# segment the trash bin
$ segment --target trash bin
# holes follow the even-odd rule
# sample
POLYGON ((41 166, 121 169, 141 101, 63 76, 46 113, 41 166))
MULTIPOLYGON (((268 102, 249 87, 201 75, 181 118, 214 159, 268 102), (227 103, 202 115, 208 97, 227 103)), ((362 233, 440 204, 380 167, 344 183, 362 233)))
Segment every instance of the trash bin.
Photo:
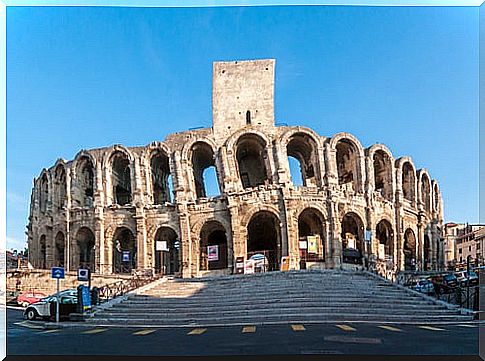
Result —
POLYGON ((300 260, 299 264, 300 266, 300 270, 305 270, 306 268, 306 261, 304 260, 300 260))

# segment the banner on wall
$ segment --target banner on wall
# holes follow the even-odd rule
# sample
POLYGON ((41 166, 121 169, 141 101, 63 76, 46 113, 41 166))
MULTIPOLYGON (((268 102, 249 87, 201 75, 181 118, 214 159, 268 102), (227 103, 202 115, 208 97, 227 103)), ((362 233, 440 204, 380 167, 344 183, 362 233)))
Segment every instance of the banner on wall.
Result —
POLYGON ((317 236, 307 236, 308 248, 308 252, 311 253, 318 253, 317 242, 317 236))
POLYGON ((218 253, 218 245, 210 245, 212 246, 207 246, 208 261, 217 261, 219 260, 218 253))
POLYGON ((156 251, 169 251, 167 241, 156 241, 156 251))
POLYGON ((254 262, 251 260, 246 260, 244 264, 244 274, 253 274, 254 272, 254 262))

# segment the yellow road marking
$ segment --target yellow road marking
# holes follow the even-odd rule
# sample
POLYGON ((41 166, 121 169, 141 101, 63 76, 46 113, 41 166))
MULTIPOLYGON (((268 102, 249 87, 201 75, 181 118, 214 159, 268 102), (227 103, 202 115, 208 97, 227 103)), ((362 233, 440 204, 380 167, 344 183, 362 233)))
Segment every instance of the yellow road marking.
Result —
POLYGON ((204 333, 208 329, 204 328, 196 328, 194 329, 187 334, 189 335, 199 335, 204 333))
POLYGON ((242 333, 254 333, 256 329, 256 327, 254 326, 244 326, 242 330, 242 333))
POLYGON ((141 330, 133 333, 133 335, 147 335, 156 331, 155 329, 147 329, 145 330, 141 330))
POLYGON ((47 330, 40 333, 45 334, 59 332, 59 329, 50 329, 52 330, 47 330))
POLYGON ((445 329, 429 326, 418 326, 419 328, 424 329, 435 331, 445 331, 445 329))
POLYGON ((391 331, 397 332, 401 332, 404 331, 398 328, 386 325, 381 325, 378 327, 391 331))
POLYGON ((345 331, 356 331, 356 329, 350 326, 342 324, 338 325, 334 325, 337 327, 345 331))
POLYGON ((295 325, 291 325, 292 330, 295 331, 304 331, 306 330, 304 326, 302 325, 297 324, 295 325))
POLYGON ((104 332, 108 330, 106 328, 102 329, 104 328, 96 328, 98 329, 94 329, 88 330, 83 332, 83 334, 94 334, 104 332))

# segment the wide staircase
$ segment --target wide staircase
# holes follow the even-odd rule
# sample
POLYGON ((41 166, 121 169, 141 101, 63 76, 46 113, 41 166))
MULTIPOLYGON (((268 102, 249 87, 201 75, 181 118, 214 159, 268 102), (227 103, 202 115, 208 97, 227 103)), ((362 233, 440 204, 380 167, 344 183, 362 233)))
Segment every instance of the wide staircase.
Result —
POLYGON ((300 271, 278 272, 250 275, 236 275, 214 278, 182 279, 162 279, 154 282, 151 287, 137 294, 131 294, 124 301, 99 311, 87 322, 99 324, 148 325, 171 326, 203 326, 236 324, 241 325, 248 324, 338 322, 348 322, 365 321, 411 323, 461 322, 472 320, 471 315, 461 315, 458 309, 449 309, 417 294, 397 287, 391 283, 359 271, 318 270, 320 271, 300 271))

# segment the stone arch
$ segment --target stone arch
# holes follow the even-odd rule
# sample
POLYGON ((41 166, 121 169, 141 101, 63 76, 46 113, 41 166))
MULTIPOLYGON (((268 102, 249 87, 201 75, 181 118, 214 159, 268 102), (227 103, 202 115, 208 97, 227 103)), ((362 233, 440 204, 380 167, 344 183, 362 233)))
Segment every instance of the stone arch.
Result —
POLYGON ((163 224, 162 226, 158 227, 154 235, 154 258, 153 263, 156 273, 169 274, 171 275, 180 272, 181 257, 179 236, 175 230, 171 227, 163 224))
POLYGON ((49 198, 49 178, 47 174, 47 171, 43 171, 40 178, 39 189, 39 204, 40 212, 42 213, 46 213, 47 211, 47 206, 49 198))
MULTIPOLYGON (((321 171, 321 163, 318 150, 321 146, 320 138, 312 131, 308 129, 299 127, 296 129, 292 129, 286 132, 281 136, 279 141, 282 146, 282 151, 284 152, 286 160, 291 157, 297 160, 299 164, 302 183, 303 186, 322 186, 321 171)), ((290 172, 290 166, 286 167, 290 172)), ((292 179, 294 185, 296 180, 292 179)))
POLYGON ((217 186, 216 194, 212 194, 218 197, 221 193, 221 185, 219 180, 216 162, 216 154, 214 150, 215 148, 210 143, 203 141, 198 141, 191 144, 190 152, 188 156, 188 160, 191 165, 193 181, 193 186, 195 190, 196 197, 199 198, 207 197, 208 185, 207 172, 213 172, 213 181, 215 181, 217 186))
POLYGON ((420 201, 423 205, 424 210, 429 214, 431 211, 431 177, 430 179, 428 172, 424 169, 418 170, 419 188, 420 201))
POLYGON ((354 212, 348 212, 342 217, 341 224, 341 234, 343 258, 343 262, 348 263, 361 263, 364 253, 364 223, 361 216, 354 212))
POLYGON ((43 269, 47 269, 47 246, 46 235, 42 234, 39 239, 39 268, 43 269))
POLYGON ((74 257, 74 264, 72 268, 87 268, 91 270, 91 272, 95 272, 95 246, 96 242, 94 233, 89 227, 83 226, 77 231, 75 239, 75 249, 73 253, 74 257))
POLYGON ((63 162, 58 162, 54 169, 55 200, 54 201, 56 209, 59 210, 66 206, 67 192, 66 170, 65 166, 63 162))
POLYGON ((440 204, 441 206, 440 197, 440 192, 438 184, 435 180, 432 180, 433 198, 433 210, 436 212, 440 212, 440 204))
MULTIPOLYGON (((376 236, 380 248, 382 244, 384 248, 384 255, 383 253, 384 258, 394 257, 395 245, 395 238, 394 231, 392 225, 390 221, 386 219, 381 219, 376 226, 376 236)), ((381 256, 379 249, 378 255, 381 256)))
POLYGON ((404 258, 404 270, 408 271, 409 270, 416 270, 416 262, 417 246, 416 237, 414 232, 411 228, 407 228, 404 234, 403 248, 404 258))
POLYGON ((416 189, 417 185, 416 178, 416 170, 411 158, 407 157, 403 157, 396 160, 397 174, 400 180, 400 184, 403 196, 404 199, 410 202, 414 205, 416 201, 416 189))
POLYGON ((121 226, 115 230, 112 240, 112 259, 113 273, 131 273, 132 270, 136 269, 137 261, 137 241, 135 235, 129 228, 121 226))
POLYGON ((200 232, 199 255, 199 269, 203 271, 208 270, 224 269, 228 267, 228 232, 225 226, 217 220, 211 219, 204 222, 200 232))
POLYGON ((326 223, 324 214, 318 209, 314 207, 307 207, 300 212, 298 216, 298 241, 307 241, 307 250, 303 252, 302 257, 309 261, 325 261, 326 233, 326 223), (312 240, 308 237, 316 238, 316 243, 315 248, 310 244, 312 240))
POLYGON ((65 265, 65 250, 66 246, 64 232, 60 231, 56 234, 55 241, 54 254, 54 258, 55 266, 62 267, 66 266, 65 265))
POLYGON ((249 259, 258 254, 262 254, 265 256, 268 263, 267 265, 269 270, 279 270, 279 262, 281 258, 282 246, 280 220, 277 214, 267 210, 263 210, 253 213, 247 225, 247 258, 249 259))
POLYGON ((363 179, 364 181, 362 159, 364 159, 364 151, 359 141, 352 135, 348 133, 338 133, 329 142, 331 149, 335 151, 335 158, 338 180, 338 184, 342 186, 349 187, 356 192, 362 192, 363 188, 363 179))
POLYGON ((96 175, 93 159, 91 155, 82 154, 76 159, 74 164, 75 174, 75 178, 73 183, 75 184, 73 195, 73 200, 76 205, 83 207, 92 207, 93 205, 95 184, 95 173, 96 175))
POLYGON ((368 158, 372 165, 374 183, 372 188, 376 191, 380 193, 382 197, 392 202, 394 198, 394 159, 389 149, 385 146, 381 144, 376 144, 368 148, 368 158))
POLYGON ((265 142, 265 140, 255 133, 245 133, 239 137, 236 146, 236 161, 239 178, 244 189, 245 188, 251 188, 271 182, 271 177, 270 164, 268 156, 268 148, 269 144, 265 142))
POLYGON ((150 181, 153 204, 163 204, 166 202, 172 203, 171 188, 173 191, 173 185, 171 185, 172 173, 170 167, 170 159, 169 154, 161 146, 150 150, 148 156, 150 167, 150 181))
POLYGON ((121 150, 114 150, 109 157, 109 161, 111 172, 111 180, 113 199, 113 204, 124 205, 131 204, 133 201, 133 193, 132 195, 133 187, 133 176, 132 178, 133 161, 127 153, 121 150))

